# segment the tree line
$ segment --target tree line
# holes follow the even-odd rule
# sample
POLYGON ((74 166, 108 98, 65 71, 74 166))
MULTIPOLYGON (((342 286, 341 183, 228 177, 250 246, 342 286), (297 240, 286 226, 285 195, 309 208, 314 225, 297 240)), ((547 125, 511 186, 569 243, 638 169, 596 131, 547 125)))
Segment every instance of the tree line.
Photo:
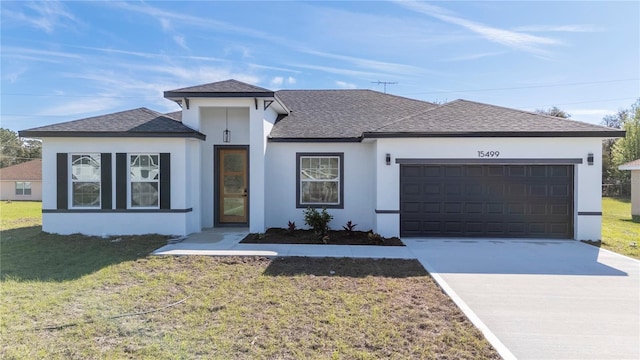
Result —
MULTIPOLYGON (((605 187, 604 195, 619 195, 626 196, 630 195, 630 172, 619 170, 618 167, 623 164, 640 158, 640 97, 627 109, 621 109, 615 114, 606 116, 602 119, 601 124, 608 127, 625 130, 627 135, 623 138, 613 139, 607 139, 603 141, 602 155, 602 182, 605 187)), ((548 109, 539 109, 535 111, 541 114, 565 118, 571 118, 570 114, 556 107, 548 109)))
POLYGON ((32 139, 24 139, 19 137, 17 133, 11 130, 0 127, 0 168, 6 167, 35 159, 41 158, 41 154, 42 144, 40 140, 32 139))

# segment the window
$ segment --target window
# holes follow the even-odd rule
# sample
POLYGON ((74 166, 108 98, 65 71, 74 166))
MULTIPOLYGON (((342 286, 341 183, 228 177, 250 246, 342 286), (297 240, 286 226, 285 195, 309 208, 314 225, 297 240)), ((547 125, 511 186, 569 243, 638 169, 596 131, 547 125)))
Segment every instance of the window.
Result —
POLYGON ((72 207, 100 207, 101 189, 101 181, 100 154, 79 154, 77 155, 71 155, 71 185, 72 207))
POLYGON ((15 193, 17 195, 31 195, 31 182, 16 182, 15 193))
POLYGON ((343 153, 326 153, 306 154, 297 153, 297 208, 310 207, 343 208, 343 153))
POLYGON ((159 186, 160 179, 159 154, 134 154, 129 156, 130 184, 130 206, 133 208, 159 208, 159 186))

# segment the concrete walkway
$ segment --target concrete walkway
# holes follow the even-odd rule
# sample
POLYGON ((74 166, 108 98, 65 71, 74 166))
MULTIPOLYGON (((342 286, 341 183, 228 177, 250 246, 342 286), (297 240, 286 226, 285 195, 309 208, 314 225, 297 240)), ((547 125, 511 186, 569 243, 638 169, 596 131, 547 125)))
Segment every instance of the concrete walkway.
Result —
POLYGON ((313 245, 239 244, 240 240, 248 233, 247 229, 213 229, 191 236, 179 243, 167 245, 155 251, 154 255, 207 255, 345 257, 418 259, 438 283, 505 359, 640 359, 640 262, 605 250, 571 240, 523 240, 403 239, 407 247, 313 245))
POLYGON ((640 262, 617 254, 575 241, 541 240, 443 240, 403 240, 419 260, 457 304, 480 329, 505 358, 532 359, 640 359, 640 262))
POLYGON ((281 244, 242 244, 238 243, 248 234, 248 229, 222 228, 224 229, 211 229, 191 235, 179 243, 167 245, 153 252, 154 255, 197 255, 220 256, 293 256, 316 257, 342 257, 365 258, 382 258, 415 259, 408 247, 394 246, 369 246, 359 245, 355 246, 341 245, 303 245, 281 244))

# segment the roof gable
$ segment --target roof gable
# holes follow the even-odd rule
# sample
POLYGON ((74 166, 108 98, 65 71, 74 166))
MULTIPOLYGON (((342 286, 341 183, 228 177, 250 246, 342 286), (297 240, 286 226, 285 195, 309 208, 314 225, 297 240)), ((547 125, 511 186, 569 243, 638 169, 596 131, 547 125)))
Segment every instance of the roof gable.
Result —
POLYGON ((30 161, 6 167, 0 169, 0 180, 4 181, 9 180, 17 181, 26 180, 37 181, 42 180, 42 159, 36 159, 30 161))
POLYGON ((192 137, 204 139, 204 135, 184 125, 176 119, 146 108, 139 108, 130 110, 46 126, 20 131, 20 137, 96 137, 100 136, 121 137, 192 137))
POLYGON ((188 87, 167 91, 164 92, 164 98, 201 97, 273 97, 275 93, 271 90, 245 83, 232 79, 228 80, 188 87))

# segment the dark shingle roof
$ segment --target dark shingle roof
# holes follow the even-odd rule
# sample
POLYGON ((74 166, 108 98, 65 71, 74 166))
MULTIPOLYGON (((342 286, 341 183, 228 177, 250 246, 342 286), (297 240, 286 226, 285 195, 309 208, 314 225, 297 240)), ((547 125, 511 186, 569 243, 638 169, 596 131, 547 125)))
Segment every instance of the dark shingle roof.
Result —
POLYGON ((273 97, 274 91, 270 90, 231 79, 223 81, 200 85, 172 90, 164 92, 164 98, 170 98, 193 97, 273 97))
POLYGON ((36 159, 30 161, 6 167, 0 169, 0 180, 6 180, 19 181, 23 180, 40 181, 42 180, 42 159, 36 159))
POLYGON ((177 111, 163 114, 174 119, 177 121, 182 122, 182 111, 181 110, 177 111))
POLYGON ((359 138, 364 131, 376 129, 397 119, 428 110, 437 106, 432 103, 391 95, 369 90, 281 90, 276 92, 276 97, 281 100, 291 112, 279 120, 272 130, 270 136, 273 140, 291 138, 359 138))
POLYGON ((146 108, 139 108, 131 110, 83 119, 19 131, 21 137, 94 137, 98 136, 121 137, 192 137, 204 140, 205 135, 185 126, 174 118, 146 108))
POLYGON ((378 137, 384 134, 391 136, 401 136, 402 134, 434 136, 448 135, 454 136, 606 136, 616 137, 625 135, 619 130, 582 122, 524 111, 464 100, 455 100, 424 112, 401 118, 373 130, 365 131, 367 137, 378 137))

